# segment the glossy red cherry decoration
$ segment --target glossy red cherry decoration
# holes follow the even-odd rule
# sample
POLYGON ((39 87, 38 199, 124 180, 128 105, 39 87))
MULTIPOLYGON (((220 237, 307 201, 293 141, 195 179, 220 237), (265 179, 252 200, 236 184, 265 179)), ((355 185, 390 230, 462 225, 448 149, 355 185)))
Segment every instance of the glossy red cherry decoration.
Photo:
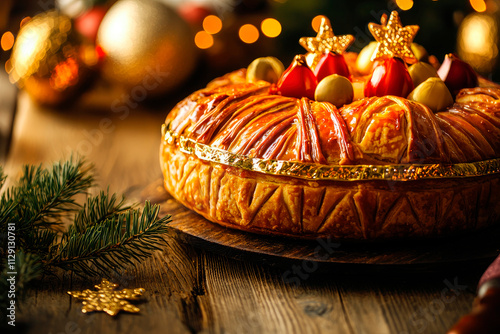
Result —
POLYGON ((306 97, 312 100, 314 99, 314 95, 317 84, 317 80, 315 75, 311 69, 308 66, 304 55, 297 55, 291 64, 283 73, 277 84, 277 92, 284 96, 299 98, 306 97))
POLYGON ((443 62, 438 71, 439 77, 443 80, 453 96, 456 96, 461 89, 465 88, 469 88, 476 87, 478 83, 477 75, 476 73, 469 64, 463 61, 453 54, 447 54, 443 62))
POLYGON ((374 68, 372 75, 365 87, 364 93, 366 97, 392 95, 402 97, 406 97, 414 88, 414 86, 410 75, 407 69, 406 65, 402 59, 393 57, 385 60, 374 68))
POLYGON ((332 52, 328 52, 323 55, 318 62, 314 70, 318 83, 324 78, 330 75, 335 74, 348 78, 350 78, 350 72, 348 68, 347 64, 343 55, 332 52))

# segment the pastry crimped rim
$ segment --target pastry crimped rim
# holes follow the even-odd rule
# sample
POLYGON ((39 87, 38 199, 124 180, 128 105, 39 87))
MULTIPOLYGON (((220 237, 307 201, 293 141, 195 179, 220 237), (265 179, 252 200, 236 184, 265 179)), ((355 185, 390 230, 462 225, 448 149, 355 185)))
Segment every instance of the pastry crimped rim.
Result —
POLYGON ((177 145, 182 152, 196 156, 200 160, 209 161, 260 173, 285 176, 309 180, 325 180, 348 181, 371 180, 408 181, 414 180, 429 179, 460 178, 482 176, 500 173, 500 158, 479 161, 450 164, 398 164, 376 165, 324 165, 301 162, 254 158, 234 153, 197 142, 192 139, 177 134, 169 130, 167 124, 162 125, 162 140, 169 145, 177 145))

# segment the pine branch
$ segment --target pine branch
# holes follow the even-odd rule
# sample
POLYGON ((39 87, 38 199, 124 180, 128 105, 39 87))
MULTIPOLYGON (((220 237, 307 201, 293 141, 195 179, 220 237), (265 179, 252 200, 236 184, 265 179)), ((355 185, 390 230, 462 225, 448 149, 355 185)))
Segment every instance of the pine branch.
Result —
MULTIPOLYGON (((8 201, 2 196, 0 199, 0 226, 2 226, 3 228, 4 220, 6 221, 7 217, 8 213, 9 215, 11 209, 6 208, 11 205, 12 201, 8 201)), ((3 171, 3 167, 1 165, 0 168, 0 194, 6 179, 6 176, 3 171)))
MULTIPOLYGON (((2 196, 2 198, 0 198, 0 227, 2 232, 7 230, 7 226, 9 221, 15 221, 11 218, 16 207, 16 204, 12 198, 2 196)), ((0 249, 3 249, 3 245, 1 248, 0 249)))
POLYGON ((59 223, 60 218, 65 215, 75 212, 82 206, 76 202, 75 196, 86 192, 92 186, 94 181, 93 177, 90 173, 92 168, 80 159, 74 162, 72 158, 64 163, 58 162, 53 164, 52 169, 44 169, 41 165, 37 167, 33 166, 25 166, 23 175, 20 179, 17 187, 13 189, 12 195, 19 200, 19 210, 17 210, 19 217, 23 223, 20 229, 27 228, 31 228, 35 225, 50 227, 51 225, 59 223))
MULTIPOLYGON (((166 232, 170 216, 159 218, 159 207, 146 202, 143 211, 126 204, 124 197, 118 198, 116 194, 102 191, 97 196, 89 197, 82 206, 79 202, 82 196, 88 196, 88 191, 94 182, 92 167, 79 158, 75 162, 72 158, 68 161, 56 163, 49 169, 38 166, 25 166, 22 175, 17 184, 4 190, 0 198, 0 254, 4 259, 10 251, 4 241, 8 231, 15 226, 16 240, 16 291, 21 293, 30 282, 45 273, 54 273, 57 268, 72 271, 79 275, 98 275, 108 276, 114 271, 122 270, 125 265, 132 264, 150 255, 163 241, 162 235, 166 232), (61 230, 63 219, 72 219, 66 232, 61 230)), ((2 277, 0 288, 7 292, 7 277, 2 277)), ((0 166, 0 190, 6 180, 0 166)), ((0 270, 5 276, 8 268, 5 263, 0 263, 0 270)), ((6 300, 6 294, 0 295, 0 306, 6 300)))
POLYGON ((97 224, 90 225, 80 234, 75 228, 69 233, 67 241, 61 245, 54 256, 45 263, 46 266, 53 266, 72 271, 79 275, 109 275, 111 270, 115 270, 150 256, 153 251, 158 250, 162 239, 161 235, 167 231, 166 224, 170 221, 170 216, 158 218, 159 206, 146 203, 142 212, 138 209, 132 209, 109 218, 97 224))
POLYGON ((43 256, 48 253, 49 253, 54 243, 57 241, 59 234, 58 232, 50 229, 36 229, 31 233, 25 234, 23 242, 23 250, 30 253, 37 254, 43 256))
POLYGON ((69 230, 65 237, 72 233, 84 233, 90 226, 102 223, 103 222, 129 210, 133 207, 129 205, 125 205, 125 198, 123 195, 119 202, 117 198, 116 194, 109 195, 109 187, 107 192, 101 191, 97 196, 89 197, 80 211, 76 214, 73 225, 71 225, 69 230))

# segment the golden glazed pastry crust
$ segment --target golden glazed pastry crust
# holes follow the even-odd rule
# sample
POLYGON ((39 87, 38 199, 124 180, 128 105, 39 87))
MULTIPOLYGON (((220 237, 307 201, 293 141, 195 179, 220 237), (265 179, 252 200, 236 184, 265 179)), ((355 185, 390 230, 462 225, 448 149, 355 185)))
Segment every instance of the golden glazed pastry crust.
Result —
POLYGON ((245 171, 241 169, 201 160, 192 155, 181 152, 176 146, 164 142, 161 147, 161 166, 165 176, 164 181, 165 188, 181 203, 212 221, 221 225, 246 231, 306 238, 329 237, 344 239, 383 239, 407 237, 437 236, 462 231, 478 229, 491 225, 500 218, 500 179, 497 175, 459 179, 434 179, 402 182, 382 181, 309 181, 245 171))
POLYGON ((461 91, 454 106, 445 111, 434 114, 424 105, 396 97, 367 98, 338 109, 331 104, 276 95, 266 82, 246 83, 243 69, 214 80, 204 89, 194 93, 179 103, 167 117, 160 153, 160 160, 166 189, 184 205, 218 224, 247 231, 305 238, 330 237, 344 239, 367 240, 439 236, 456 232, 473 230, 496 224, 500 218, 500 176, 498 168, 489 175, 448 178, 433 177, 414 180, 366 180, 348 181, 277 175, 239 167, 230 161, 208 161, 197 156, 166 136, 171 134, 220 151, 263 161, 286 161, 325 166, 427 164, 446 165, 496 159, 500 156, 500 90, 496 88, 480 88, 461 91))

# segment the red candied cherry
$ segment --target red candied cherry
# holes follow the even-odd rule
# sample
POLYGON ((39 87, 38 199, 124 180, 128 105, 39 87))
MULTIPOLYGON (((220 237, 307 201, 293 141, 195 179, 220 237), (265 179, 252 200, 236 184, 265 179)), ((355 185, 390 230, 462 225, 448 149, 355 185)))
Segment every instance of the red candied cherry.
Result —
POLYGON ((306 97, 312 100, 314 99, 314 94, 317 84, 317 79, 313 72, 308 66, 304 55, 297 55, 291 64, 283 73, 277 84, 277 92, 284 96, 299 98, 306 97))
POLYGON ((414 88, 412 79, 403 60, 399 58, 388 58, 374 68, 372 75, 366 85, 364 93, 366 97, 392 95, 402 97, 406 97, 414 88))
POLYGON ((350 78, 350 72, 346 63, 345 59, 343 55, 332 52, 328 52, 323 55, 318 62, 314 70, 318 83, 324 78, 330 75, 335 74, 348 78, 350 78))
POLYGON ((478 83, 477 75, 476 73, 469 64, 463 61, 453 54, 447 54, 442 64, 437 72, 439 76, 444 82, 452 94, 455 97, 462 88, 469 88, 476 87, 478 83))

